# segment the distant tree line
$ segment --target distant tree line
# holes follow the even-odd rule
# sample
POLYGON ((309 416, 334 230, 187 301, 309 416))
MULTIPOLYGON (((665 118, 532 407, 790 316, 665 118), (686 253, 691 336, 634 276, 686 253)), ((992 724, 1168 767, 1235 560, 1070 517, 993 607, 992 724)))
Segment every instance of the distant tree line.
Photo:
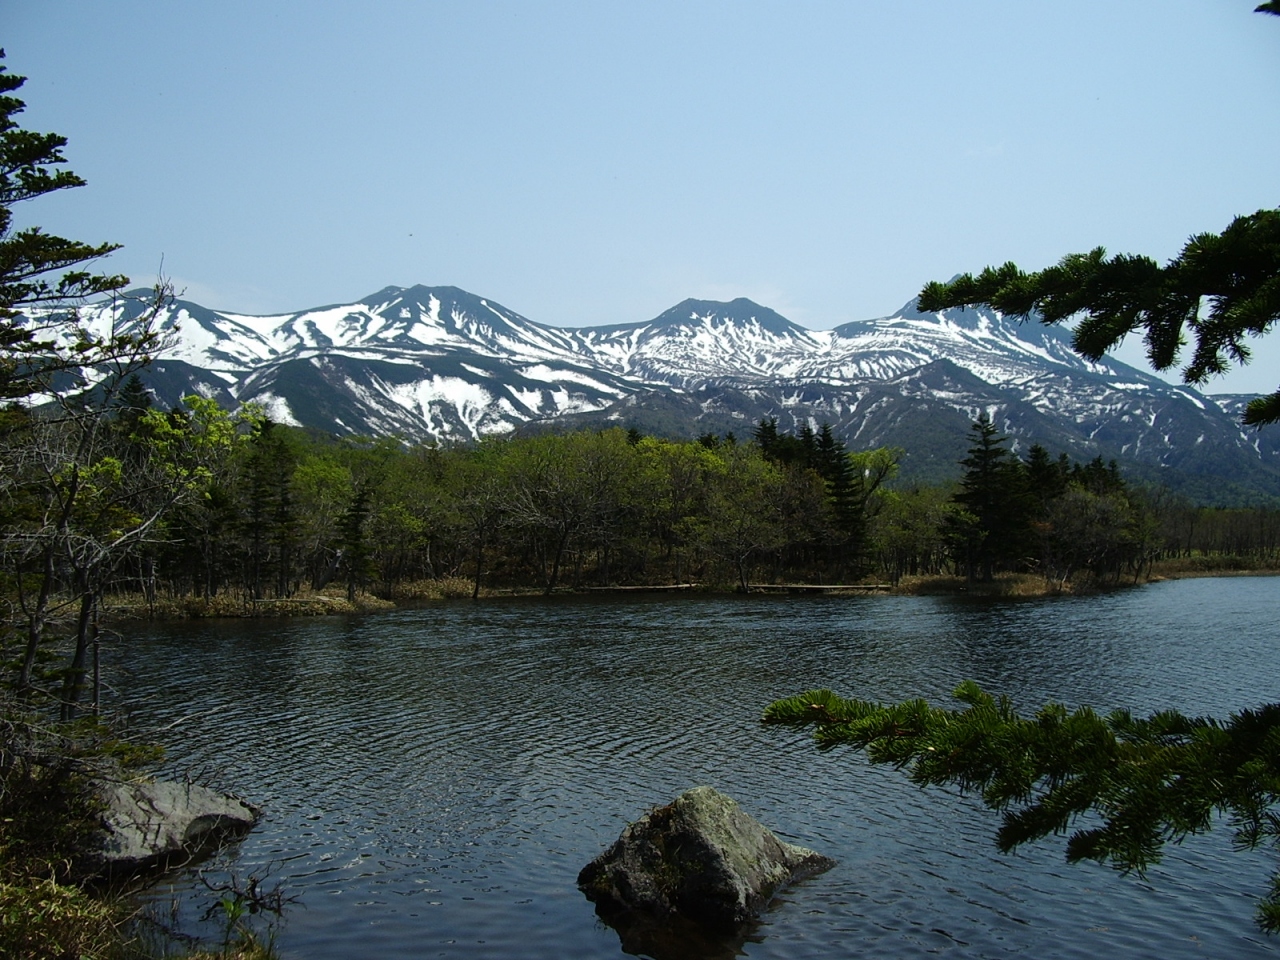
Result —
POLYGON ((860 578, 875 568, 870 522, 879 506, 878 492, 896 466, 896 451, 848 452, 827 426, 795 437, 778 433, 774 421, 762 423, 751 442, 709 435, 690 443, 657 439, 620 429, 488 439, 471 446, 404 446, 392 440, 318 438, 262 420, 208 477, 204 495, 179 505, 117 583, 122 588, 208 596, 239 590, 254 599, 288 596, 341 582, 352 596, 362 590, 391 594, 404 582, 452 577, 468 578, 476 595, 485 587, 536 587, 546 592, 568 587, 700 581, 730 582, 745 590, 755 577, 860 578))
MULTIPOLYGON (((663 440, 620 429, 488 439, 472 446, 404 446, 391 439, 321 438, 260 419, 242 419, 239 435, 202 466, 198 495, 178 497, 112 573, 111 589, 205 597, 237 591, 252 599, 280 598, 341 583, 351 597, 362 590, 390 596, 408 581, 466 577, 475 595, 485 588, 522 587, 544 590, 625 584, 700 582, 748 588, 753 581, 839 582, 871 577, 896 581, 906 575, 954 574, 985 581, 1002 572, 1037 573, 1062 587, 1084 572, 1103 581, 1138 575, 1155 560, 1176 556, 1225 554, 1267 560, 1275 558, 1280 521, 1271 509, 1208 511, 1125 481, 1114 462, 1077 463, 1035 445, 1020 459, 985 416, 974 423, 961 478, 954 487, 893 488, 899 450, 848 451, 827 425, 785 434, 772 418, 759 423, 748 440, 707 435, 696 441, 663 440)), ((106 418, 105 437, 116 439, 115 459, 137 471, 158 454, 155 423, 188 422, 192 410, 157 415, 137 383, 128 380, 106 418)))
POLYGON ((760 582, 900 581, 903 577, 953 575, 980 582, 1008 572, 1040 575, 1057 590, 1085 575, 1102 584, 1138 578, 1160 559, 1230 557, 1236 566, 1274 564, 1280 544, 1280 517, 1274 509, 1208 510, 1125 480, 1114 462, 1078 463, 1034 445, 1020 458, 985 415, 973 424, 959 482, 951 486, 895 487, 898 449, 848 450, 827 425, 786 433, 770 418, 758 423, 747 439, 707 434, 695 441, 664 440, 621 429, 489 438, 468 446, 404 445, 395 439, 320 437, 271 422, 250 409, 234 415, 197 396, 171 412, 155 409, 135 372, 145 358, 144 341, 92 390, 39 406, 13 404, 3 412, 0 451, 5 466, 0 492, 0 575, 9 612, 4 644, 19 688, 31 688, 41 676, 57 677, 72 712, 84 689, 104 596, 139 593, 147 602, 176 598, 286 599, 339 585, 348 595, 410 596, 425 581, 465 582, 472 597, 493 589, 559 590, 622 585, 693 583, 745 590, 760 582), (51 640, 71 638, 70 661, 45 667, 51 640))

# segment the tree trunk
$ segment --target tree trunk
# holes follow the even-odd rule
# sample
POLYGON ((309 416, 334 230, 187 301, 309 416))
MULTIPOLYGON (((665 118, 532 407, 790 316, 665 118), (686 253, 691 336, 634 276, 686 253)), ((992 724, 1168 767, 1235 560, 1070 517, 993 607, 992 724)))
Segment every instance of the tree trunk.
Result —
POLYGON ((566 526, 562 532, 557 542, 550 574, 543 595, 549 595, 553 592, 558 580, 559 571, 563 555, 569 536, 569 532, 566 526))
POLYGON ((95 591, 82 583, 82 591, 77 622, 76 645, 68 673, 63 685, 61 717, 65 722, 75 718, 78 704, 85 679, 87 655, 91 644, 97 633, 97 624, 93 615, 96 606, 97 596, 95 591))
POLYGON ((21 697, 28 697, 32 689, 32 675, 38 651, 44 637, 49 602, 54 580, 54 568, 52 548, 46 548, 42 561, 42 579, 33 609, 27 610, 22 595, 23 572, 20 566, 17 572, 17 581, 20 600, 27 618, 27 643, 17 681, 17 689, 21 697))

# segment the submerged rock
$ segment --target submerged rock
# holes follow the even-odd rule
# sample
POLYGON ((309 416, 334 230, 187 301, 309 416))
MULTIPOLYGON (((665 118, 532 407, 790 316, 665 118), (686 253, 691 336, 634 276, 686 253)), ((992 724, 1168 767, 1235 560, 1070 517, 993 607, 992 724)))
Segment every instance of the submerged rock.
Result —
POLYGON ((736 802, 707 785, 691 789, 666 806, 656 808, 625 829, 618 840, 579 873, 578 885, 604 918, 633 911, 652 916, 676 918, 716 928, 731 928, 754 918, 784 885, 830 869, 836 862, 814 851, 784 842, 740 808, 736 802))
POLYGON ((97 788, 104 805, 101 844, 86 860, 83 867, 85 873, 95 875, 117 875, 172 862, 175 858, 192 858, 228 836, 247 832, 260 818, 262 811, 240 799, 194 784, 160 780, 134 783, 99 781, 97 788))

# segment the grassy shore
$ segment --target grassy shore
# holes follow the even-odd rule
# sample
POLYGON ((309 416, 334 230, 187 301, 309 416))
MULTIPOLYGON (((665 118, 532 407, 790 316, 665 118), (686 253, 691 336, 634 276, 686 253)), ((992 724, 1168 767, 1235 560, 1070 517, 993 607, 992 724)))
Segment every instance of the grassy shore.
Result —
POLYGON ((289 598, 253 600, 239 593, 228 593, 210 597, 160 597, 150 601, 139 594, 115 594, 104 598, 102 609, 104 617, 110 621, 314 616, 376 612, 393 609, 396 603, 367 593, 358 593, 354 601, 348 600, 345 590, 304 592, 289 598))
POLYGON ((1066 595, 1089 595, 1133 587, 1144 583, 1175 579, 1232 576, 1280 576, 1280 565, 1266 566, 1252 558, 1230 557, 1193 557, 1159 561, 1135 578, 1132 574, 1116 578, 1097 579, 1085 571, 1064 583, 1035 574, 1026 573, 997 575, 991 582, 969 581, 965 577, 944 576, 903 577, 891 592, 902 595, 961 595, 996 598, 1040 597, 1066 595))
MULTIPOLYGON (((422 580, 395 584, 385 596, 360 591, 354 601, 348 599, 344 588, 336 586, 319 591, 304 590, 289 598, 253 600, 236 591, 212 597, 162 597, 149 602, 139 594, 116 594, 105 599, 103 613, 111 621, 317 616, 382 612, 403 604, 429 603, 471 598, 473 583, 466 578, 452 577, 439 580, 422 580)), ((1270 576, 1280 574, 1280 562, 1268 566, 1251 557, 1217 556, 1181 558, 1159 561, 1141 575, 1099 579, 1084 571, 1065 583, 1033 573, 1003 573, 988 582, 968 580, 964 577, 943 575, 902 577, 889 592, 899 595, 956 595, 997 598, 1039 597, 1063 595, 1089 595, 1162 580, 1201 577, 1238 576, 1270 576)), ((533 587, 480 590, 481 598, 543 595, 543 590, 533 587)), ((734 583, 695 584, 689 592, 707 594, 735 592, 734 583)), ((574 592, 569 588, 560 588, 558 594, 574 592)))
POLYGON ((271 935, 261 936, 243 917, 227 915, 216 944, 173 935, 165 926, 144 915, 128 887, 95 882, 88 864, 101 841, 103 802, 96 785, 100 778, 129 778, 144 775, 143 766, 159 754, 154 746, 123 741, 115 729, 92 718, 60 723, 28 701, 0 691, 0 956, 8 960, 215 960, 272 960, 271 935))

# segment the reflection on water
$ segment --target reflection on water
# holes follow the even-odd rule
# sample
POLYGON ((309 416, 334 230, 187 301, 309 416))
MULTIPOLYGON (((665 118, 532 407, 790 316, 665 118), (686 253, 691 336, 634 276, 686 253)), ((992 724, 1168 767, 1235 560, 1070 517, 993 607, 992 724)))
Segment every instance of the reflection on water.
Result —
POLYGON ((938 598, 595 598, 463 603, 353 619, 172 625, 151 629, 110 651, 114 682, 142 725, 170 725, 170 765, 237 790, 267 808, 267 819, 229 858, 241 873, 280 863, 276 873, 304 906, 293 911, 280 941, 286 958, 613 957, 654 948, 619 940, 576 889, 576 873, 642 811, 700 783, 716 786, 785 838, 838 858, 838 868, 788 890, 735 951, 750 957, 913 956, 1273 956, 1278 946, 1254 931, 1252 898, 1264 890, 1273 858, 1232 852, 1226 830, 1175 847, 1145 881, 1093 865, 1066 866, 1059 844, 1042 844, 1005 857, 993 849, 995 818, 969 797, 911 787, 899 772, 872 767, 846 750, 819 754, 802 733, 757 722, 767 701, 818 686, 873 699, 945 698, 961 679, 972 678, 1030 708, 1047 698, 1147 712, 1169 706, 1215 714, 1280 698, 1280 582, 1268 578, 1171 582, 1107 597, 985 604, 938 598))

